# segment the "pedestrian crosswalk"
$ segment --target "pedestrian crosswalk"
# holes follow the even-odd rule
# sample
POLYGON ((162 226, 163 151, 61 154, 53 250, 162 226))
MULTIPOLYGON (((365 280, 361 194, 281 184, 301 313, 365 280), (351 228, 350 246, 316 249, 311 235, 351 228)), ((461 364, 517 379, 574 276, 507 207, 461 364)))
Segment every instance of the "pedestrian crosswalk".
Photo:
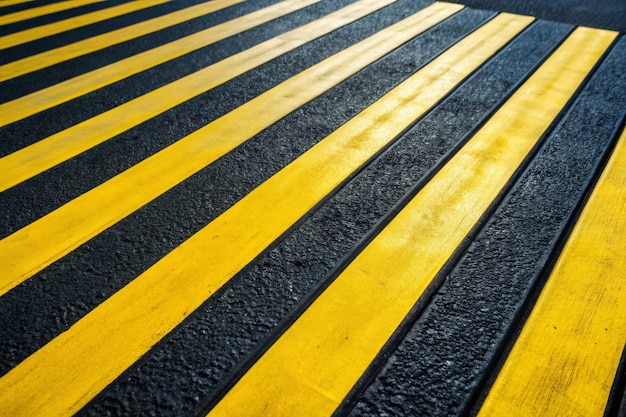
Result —
MULTIPOLYGON (((0 49, 20 48, 98 21, 145 8, 151 18, 100 34, 0 65, 5 87, 48 70, 60 81, 0 104, 0 214, 6 219, 0 242, 0 310, 6 320, 1 337, 0 407, 9 415, 351 415, 408 414, 395 406, 417 411, 431 399, 409 395, 413 386, 443 383, 425 374, 407 384, 396 383, 394 360, 412 340, 429 340, 433 334, 418 329, 428 317, 452 313, 436 303, 440 294, 453 293, 453 278, 483 233, 519 190, 567 123, 576 123, 578 103, 592 103, 606 113, 587 112, 592 121, 563 139, 567 149, 586 149, 587 164, 565 159, 566 149, 556 150, 549 163, 569 167, 580 192, 562 193, 570 208, 552 219, 556 231, 541 228, 544 254, 499 259, 499 264, 536 264, 517 287, 505 283, 501 292, 515 292, 514 310, 500 318, 501 329, 487 336, 485 359, 463 389, 450 379, 443 388, 460 398, 448 415, 603 415, 626 342, 626 295, 621 254, 625 248, 623 158, 626 77, 614 69, 626 55, 626 42, 617 32, 539 21, 529 16, 473 10, 447 2, 287 0, 276 2, 218 0, 195 4, 152 1, 123 2, 67 19, 49 22, 0 37, 0 49), (64 120, 50 122, 51 135, 40 137, 24 128, 52 112, 59 115, 89 104, 94 94, 114 95, 116 84, 146 83, 146 71, 176 72, 175 80, 138 95, 110 98, 118 104, 67 127, 64 120), (153 37, 143 51, 76 76, 64 77, 60 63, 86 61, 149 35, 153 37), (231 54, 188 74, 175 71, 197 56, 232 50, 231 54), (114 163, 134 141, 149 150, 132 162, 114 163), (160 44, 158 39, 190 22, 197 31, 160 44), (195 120, 189 106, 218 110, 210 119, 195 120), (24 195, 40 196, 41 209, 31 210, 24 195), (337 228, 321 227, 320 215, 338 222, 337 228), (50 189, 52 178, 65 178, 60 189, 50 189), (218 23, 196 24, 221 12, 218 23), (445 126, 464 125, 455 138, 445 126), (193 129, 168 124, 181 119, 193 129), (476 99, 491 87, 490 99, 476 99), (507 65, 519 75, 504 75, 507 65), (456 100, 463 104, 449 113, 456 100)), ((43 6, 34 2, 4 16, 3 25, 87 4, 63 1, 43 6)), ((497 298, 476 308, 497 311, 497 298)), ((442 366, 428 360, 414 368, 442 366)), ((522 273, 512 267, 504 273, 513 276, 522 273)), ((444 352, 451 340, 433 348, 444 352)))

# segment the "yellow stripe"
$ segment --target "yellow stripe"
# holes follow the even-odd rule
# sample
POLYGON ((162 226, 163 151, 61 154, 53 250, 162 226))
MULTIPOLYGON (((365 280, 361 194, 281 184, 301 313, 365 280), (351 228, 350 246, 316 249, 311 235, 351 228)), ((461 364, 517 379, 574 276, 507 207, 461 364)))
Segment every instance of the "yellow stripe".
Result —
POLYGON ((21 11, 5 15, 0 17, 0 26, 38 17, 70 9, 103 1, 104 0, 70 0, 68 1, 60 2, 21 11))
MULTIPOLYGON (((533 19, 503 15, 467 38, 318 144, 258 188, 86 316, 71 328, 30 357, 0 380, 0 404, 22 410, 29 405, 36 407, 26 413, 36 414, 39 400, 46 405, 48 411, 57 400, 76 390, 76 396, 92 396, 134 362, 213 293, 343 180, 455 86, 533 19), (212 265, 209 277, 205 265, 212 265)), ((340 69, 343 63, 336 62, 336 67, 340 69)))
MULTIPOLYGON (((108 85, 183 55, 187 53, 214 43, 305 7, 321 0, 287 0, 282 2, 172 42, 89 72, 28 95, 0 105, 0 127, 12 123, 108 85)), ((213 71, 209 69, 205 69, 169 85, 169 89, 174 89, 185 80, 195 80, 213 71)), ((177 102, 178 104, 208 89, 201 89, 201 84, 197 84, 193 90, 194 94, 177 102)), ((174 107, 166 100, 162 111, 174 107)), ((144 95, 145 100, 150 99, 151 95, 144 95)), ((387 0, 382 4, 387 4, 391 0, 387 0)), ((99 120, 107 116, 100 115, 99 120)), ((158 89, 154 91, 163 91, 163 89, 158 89)))
POLYGON ((119 16, 167 2, 168 0, 143 0, 141 1, 135 1, 106 9, 86 14, 61 21, 25 30, 0 37, 0 50, 5 49, 46 37, 64 32, 108 19, 119 16))
POLYGON ((16 61, 0 66, 0 82, 15 78, 74 58, 146 35, 184 22, 245 1, 246 0, 214 0, 204 3, 116 30, 44 52, 16 61))
POLYGON ((0 2, 0 7, 5 7, 13 5, 20 4, 33 1, 34 0, 4 0, 0 2))
POLYGON ((436 3, 428 8, 327 59, 295 76, 115 177, 0 241, 0 264, 3 272, 0 276, 0 295, 7 291, 86 241, 225 154, 281 118, 387 53, 414 36, 461 9, 458 5, 436 3))
POLYGON ((603 416, 612 384, 626 339, 626 213, 626 133, 623 133, 611 159, 564 248, 531 314, 502 369, 478 416, 603 416))
POLYGON ((284 416, 330 416, 363 373, 440 269, 494 199, 610 43, 616 34, 579 28, 548 60, 418 194, 244 376, 211 412, 210 416, 254 416, 259 415, 284 416))

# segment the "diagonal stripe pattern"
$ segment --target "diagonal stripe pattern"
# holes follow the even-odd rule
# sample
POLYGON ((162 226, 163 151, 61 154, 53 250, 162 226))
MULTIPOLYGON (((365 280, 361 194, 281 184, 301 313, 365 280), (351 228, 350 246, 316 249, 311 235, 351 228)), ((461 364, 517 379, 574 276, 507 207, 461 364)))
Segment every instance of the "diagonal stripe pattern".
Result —
MULTIPOLYGON (((239 79, 256 79, 268 88, 234 108, 110 178, 103 177, 97 186, 48 210, 46 214, 0 240, 0 311, 24 315, 33 323, 27 333, 46 333, 27 347, 0 328, 5 374, 0 377, 0 408, 9 415, 97 415, 116 389, 134 380, 138 390, 143 378, 161 378, 142 371, 144 364, 171 347, 180 332, 189 331, 190 319, 214 310, 226 294, 236 294, 242 277, 301 228, 377 163, 410 140, 427 152, 434 147, 419 124, 501 55, 516 48, 536 24, 534 17, 487 12, 481 22, 468 24, 472 10, 447 2, 392 0, 347 0, 320 16, 329 0, 271 0, 259 8, 244 0, 217 0, 185 5, 146 20, 0 65, 0 83, 43 69, 58 71, 57 64, 91 59, 88 54, 151 35, 146 50, 0 105, 0 143, 10 144, 15 127, 52 109, 70 108, 71 101, 95 92, 108 93, 121 79, 132 85, 134 76, 168 62, 185 63, 195 55, 221 48, 238 52, 47 137, 36 137, 32 144, 0 157, 0 202, 9 210, 15 194, 41 186, 40 175, 67 171, 68 162, 91 155, 115 137, 164 116, 186 117, 180 109, 198 98, 228 90, 239 79), (83 310, 74 321, 39 329, 37 306, 28 304, 28 298, 81 278, 66 267, 50 272, 57 265, 73 265, 73 253, 89 250, 91 240, 119 232, 120 223, 133 224, 141 212, 160 210, 162 196, 199 180, 198 175, 227 158, 241 159, 241 167, 260 178, 264 167, 249 163, 242 150, 261 139, 278 154, 305 132, 284 131, 284 124, 297 115, 332 107, 333 94, 401 55, 427 55, 425 45, 437 36, 450 36, 449 42, 424 59, 424 64, 399 68, 390 87, 369 89, 369 104, 342 113, 336 128, 309 143, 197 230, 188 229, 186 238, 126 283, 94 304, 71 300, 83 310), (285 79, 274 79, 267 68, 304 50, 310 51, 300 72, 285 79), (357 40, 324 58, 322 42, 335 36, 357 40), (267 41, 240 45, 240 36, 269 29, 280 32, 267 41), (159 35, 186 25, 194 28, 194 33, 159 45, 159 35), (202 27, 199 18, 216 13, 229 17, 222 23, 202 27), (354 36, 368 23, 382 28, 359 38, 354 36), (297 27, 280 31, 290 18, 306 22, 297 27)), ((236 360, 202 365, 206 376, 220 367, 224 376, 206 386, 181 371, 175 375, 198 392, 191 398, 179 392, 175 414, 271 416, 357 414, 364 409, 355 406, 375 375, 383 375, 385 361, 415 323, 467 247, 466 243, 517 187, 529 163, 541 157, 539 151, 610 51, 624 47, 614 31, 576 27, 522 78, 511 80, 506 94, 431 165, 358 241, 332 264, 317 285, 296 296, 271 326, 263 325, 263 312, 231 313, 237 323, 255 322, 248 332, 260 334, 254 343, 242 344, 236 360)), ((555 243, 543 259, 547 284, 527 318, 511 318, 522 330, 517 341, 501 335, 493 344, 514 345, 502 367, 480 369, 472 386, 483 390, 466 398, 482 417, 525 410, 522 415, 556 415, 569 404, 591 416, 603 414, 626 340, 614 311, 626 311, 618 252, 611 245, 622 246, 624 133, 606 139, 619 143, 588 202, 580 195, 581 214, 571 232, 566 228, 548 239, 568 241, 562 251, 555 243), (554 371, 546 370, 560 354, 567 363, 554 371), (609 206, 610 228, 596 214, 609 206), (495 371, 493 388, 483 382, 495 371)), ((25 6, 23 11, 0 15, 0 26, 40 18, 41 25, 0 36, 0 48, 19 48, 77 28, 89 32, 91 25, 164 4, 163 0, 125 2, 56 21, 55 13, 97 3, 92 0, 25 6)), ((115 415, 168 413, 158 401, 137 402, 119 399, 115 415)), ((282 284, 269 274, 266 294, 282 284)), ((232 171, 235 182, 246 182, 244 174, 232 171)), ((298 247, 303 263, 310 249, 298 247)), ((389 387, 404 396, 406 387, 389 387)), ((228 179, 214 178, 217 189, 228 179)), ((207 330, 219 338, 219 329, 207 330)))

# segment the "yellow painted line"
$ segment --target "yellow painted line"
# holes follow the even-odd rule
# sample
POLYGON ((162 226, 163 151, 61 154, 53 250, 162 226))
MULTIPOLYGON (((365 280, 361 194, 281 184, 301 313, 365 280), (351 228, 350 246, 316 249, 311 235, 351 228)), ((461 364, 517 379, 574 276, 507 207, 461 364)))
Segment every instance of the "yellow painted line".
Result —
MULTIPOLYGON (((0 380, 0 402, 9 413, 13 408, 36 414, 40 406, 53 415, 76 401, 88 400, 133 363, 212 294, 348 176, 464 79, 470 73, 531 22, 532 18, 502 15, 455 46, 319 143, 267 181, 82 319, 69 329, 15 368, 0 380), (212 265, 208 274, 206 265, 212 265)), ((246 114, 261 114, 264 108, 260 102, 256 112, 246 114)), ((309 78, 302 80, 303 84, 314 85, 309 78)), ((335 62, 336 69, 342 68, 345 63, 335 62)), ((229 123, 218 129, 229 129, 229 123)), ((326 77, 320 73, 320 82, 326 77)), ((308 415, 304 412, 291 415, 308 415)))
POLYGON ((438 272, 501 190, 613 39, 616 34, 579 28, 457 154, 441 170, 365 249, 226 395, 208 416, 255 416, 260 415, 283 416, 330 416, 364 372, 438 272))
POLYGON ((21 11, 5 15, 0 17, 0 26, 34 18, 54 13, 95 3, 101 2, 104 0, 70 0, 68 1, 60 2, 21 11))
POLYGON ((423 31, 461 9, 459 5, 436 3, 426 9, 368 38, 304 71, 177 142, 131 168, 0 241, 0 264, 3 272, 0 276, 0 296, 99 233, 192 175, 288 114, 423 31))
POLYGON ((65 61, 140 37, 190 20, 245 1, 246 0, 214 0, 200 4, 122 28, 37 54, 0 66, 0 82, 30 73, 65 61))
MULTIPOLYGON (((306 7, 322 0, 287 0, 268 7, 161 46, 108 65, 11 101, 0 105, 0 127, 22 119, 58 105, 168 61, 226 38, 306 7)), ((186 79, 188 84, 196 83, 192 91, 193 95, 189 96, 189 88, 187 86, 186 95, 178 94, 173 97, 188 97, 178 101, 172 101, 173 105, 168 107, 169 100, 165 100, 163 111, 207 90, 195 81, 212 73, 213 69, 204 69, 175 83, 156 91, 163 91, 168 88, 177 89, 186 79)), ((108 113, 101 114, 98 120, 105 118, 108 113)), ((381 4, 388 4, 390 0, 386 0, 381 4)), ((145 100, 149 100, 151 96, 147 94, 145 100)), ((235 67, 232 72, 236 72, 239 68, 235 67)), ((259 51, 252 48, 248 51, 259 51)), ((234 56, 242 57, 241 53, 234 56)), ((231 73, 226 71, 225 76, 231 73)))
POLYGON ((533 310, 480 411, 479 416, 603 416, 626 338, 626 133, 623 133, 611 158, 570 236, 533 310))
POLYGON ((0 7, 5 7, 13 5, 20 4, 33 1, 34 0, 2 0, 4 1, 0 1, 0 7))
POLYGON ((102 10, 89 13, 61 21, 44 25, 3 36, 0 37, 0 50, 5 49, 36 40, 85 26, 130 13, 170 1, 171 0, 141 0, 122 4, 117 6, 102 10))

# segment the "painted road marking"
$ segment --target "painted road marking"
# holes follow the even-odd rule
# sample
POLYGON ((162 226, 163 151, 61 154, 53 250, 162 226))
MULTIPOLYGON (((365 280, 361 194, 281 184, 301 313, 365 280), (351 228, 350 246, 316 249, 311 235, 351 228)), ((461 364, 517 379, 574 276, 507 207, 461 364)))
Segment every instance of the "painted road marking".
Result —
MULTIPOLYGON (((0 296, 37 272, 195 173, 288 114, 427 29, 460 10, 462 6, 442 3, 435 4, 330 57, 284 82, 113 178, 0 241, 0 262, 3 266, 3 273, 0 279, 0 296), (54 244, 50 244, 49 236, 55 236, 54 244), (251 121, 249 114, 260 115, 251 121)), ((263 52, 267 55, 275 52, 275 48, 263 52)), ((168 95, 163 99, 173 99, 168 95)))
POLYGON ((441 170, 341 274, 226 395, 208 416, 255 416, 259 414, 277 416, 330 416, 340 404, 441 268, 495 198, 616 36, 613 32, 582 28, 575 31, 563 44, 460 151, 441 170))
POLYGON ((105 9, 89 13, 64 20, 13 33, 12 34, 0 37, 0 50, 5 49, 36 40, 85 26, 130 13, 170 1, 171 0, 142 0, 123 4, 105 9))
POLYGON ((0 82, 14 78, 84 55, 171 27, 195 18, 200 17, 242 2, 246 0, 214 0, 197 5, 109 32, 66 45, 37 54, 0 66, 0 82))
MULTIPOLYGON (((105 66, 49 87, 0 105, 0 127, 9 124, 86 94, 148 69, 224 39, 303 8, 322 0, 287 0, 282 2, 213 27, 105 66)), ((205 69, 170 84, 172 90, 179 90, 178 84, 189 79, 199 82, 194 80, 212 70, 205 69)), ((396 0, 387 0, 380 3, 384 5, 396 0)), ((194 91, 205 91, 196 87, 194 91)), ((327 21, 333 21, 327 16, 327 21)), ((258 51, 252 48, 248 51, 258 51)), ((165 108, 171 108, 175 105, 165 108)))
MULTIPOLYGON (((394 138, 530 23, 533 18, 502 14, 458 43, 271 178, 78 322, 0 379, 0 401, 21 410, 31 406, 32 413, 45 406, 52 415, 73 410, 86 402, 134 362, 317 203, 374 154, 394 138), (210 276, 206 276, 207 264, 213 265, 210 276), (117 351, 123 345, 123 352, 117 351)), ((335 66, 340 69, 344 64, 336 61, 335 66)), ((306 85, 315 85, 305 78, 306 85)))
POLYGON ((21 11, 5 15, 0 17, 0 26, 18 22, 62 11, 64 11, 86 5, 102 2, 104 0, 70 0, 51 4, 21 11))
POLYGON ((510 354, 483 404, 479 417, 494 416, 603 416, 611 388, 626 340, 626 198, 626 130, 622 135, 612 156, 571 234, 544 288, 510 354))

